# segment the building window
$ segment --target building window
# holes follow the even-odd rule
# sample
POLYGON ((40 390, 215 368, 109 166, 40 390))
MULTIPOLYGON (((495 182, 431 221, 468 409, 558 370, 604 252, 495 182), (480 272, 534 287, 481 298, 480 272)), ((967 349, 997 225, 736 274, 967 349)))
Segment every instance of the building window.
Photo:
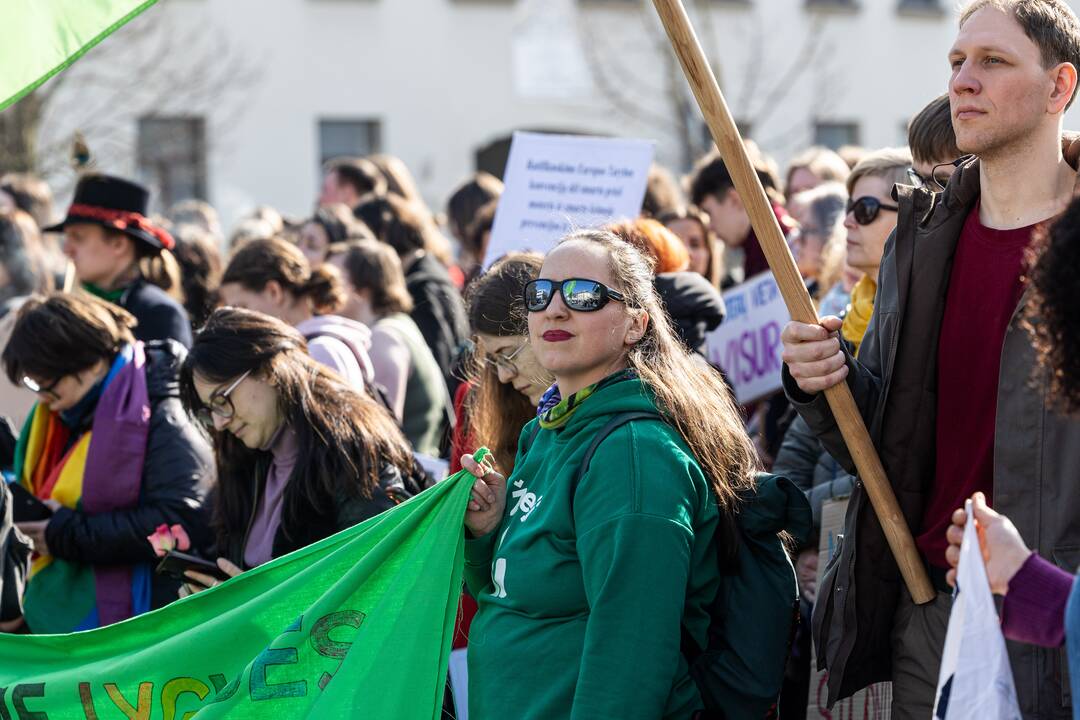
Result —
POLYGON ((381 128, 378 120, 319 120, 319 140, 320 166, 332 158, 343 156, 364 156, 379 152, 381 148, 381 128))
POLYGON ((805 0, 805 8, 813 10, 833 10, 850 11, 859 9, 859 4, 857 0, 805 0))
POLYGON ((141 117, 138 121, 137 155, 138 173, 141 180, 153 189, 151 210, 160 211, 183 199, 207 199, 207 176, 205 120, 201 117, 153 117, 141 117))
POLYGON ((946 11, 940 0, 900 0, 897 7, 899 14, 926 15, 936 16, 943 15, 946 11))
POLYGON ((846 145, 860 145, 858 124, 853 122, 816 122, 814 129, 814 144, 822 145, 834 150, 846 145))

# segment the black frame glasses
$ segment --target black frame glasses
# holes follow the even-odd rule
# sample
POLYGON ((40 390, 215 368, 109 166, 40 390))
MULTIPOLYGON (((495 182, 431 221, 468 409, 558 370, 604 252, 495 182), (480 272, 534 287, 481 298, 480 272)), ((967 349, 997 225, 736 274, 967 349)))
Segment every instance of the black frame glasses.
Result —
POLYGON ((21 381, 24 388, 36 394, 42 395, 46 395, 55 400, 60 398, 54 391, 56 387, 63 378, 57 378, 47 385, 41 385, 28 376, 24 376, 21 381))
POLYGON ((501 369, 515 376, 519 371, 514 360, 524 349, 529 343, 527 338, 521 344, 508 355, 504 355, 500 353, 493 353, 487 354, 483 359, 484 365, 497 372, 501 369))
POLYGON ((853 200, 849 200, 846 206, 846 213, 852 213, 856 222, 860 225, 868 225, 874 222, 878 216, 881 210, 898 211, 898 206, 884 203, 877 198, 872 196, 863 196, 853 200))
POLYGON ((525 306, 528 312, 541 312, 549 306, 557 291, 559 292, 566 307, 577 312, 594 312, 603 308, 611 300, 625 302, 624 295, 597 281, 583 278, 568 278, 560 281, 545 279, 534 280, 525 285, 524 296, 525 306))
POLYGON ((213 417, 215 415, 227 420, 232 418, 235 414, 235 408, 229 396, 241 383, 245 379, 252 373, 250 368, 241 375, 224 390, 215 390, 210 397, 209 404, 203 406, 197 410, 196 416, 200 423, 209 430, 215 430, 215 425, 213 417))

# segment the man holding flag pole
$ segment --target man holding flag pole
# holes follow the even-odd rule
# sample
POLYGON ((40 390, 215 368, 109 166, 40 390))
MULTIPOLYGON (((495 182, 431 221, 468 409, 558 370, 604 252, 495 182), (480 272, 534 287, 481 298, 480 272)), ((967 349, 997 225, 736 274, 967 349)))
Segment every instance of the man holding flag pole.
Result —
MULTIPOLYGON (((1062 116, 1074 97, 1080 63, 1080 22, 1063 0, 975 0, 961 13, 959 33, 948 57, 952 69, 949 91, 958 148, 975 156, 964 158, 943 194, 897 186, 898 227, 884 254, 874 315, 857 361, 835 336, 840 320, 825 317, 820 326, 793 322, 784 330, 785 388, 794 405, 838 461, 852 465, 821 392, 846 381, 866 421, 938 594, 931 604, 916 605, 902 588, 864 493, 857 487, 850 504, 843 542, 825 578, 813 621, 819 657, 829 669, 829 702, 879 680, 893 680, 893 718, 927 718, 931 713, 951 599, 946 581, 945 533, 952 511, 974 492, 982 492, 1012 517, 1023 537, 1043 556, 1073 567, 1080 535, 1073 521, 1080 512, 1080 497, 1066 485, 1080 462, 1080 424, 1048 407, 1048 373, 1036 370, 1033 346, 1020 321, 1026 302, 1023 257, 1034 231, 1061 213, 1076 190, 1075 151, 1062 143, 1062 116)), ((1011 645, 1011 661, 1023 717, 1067 718, 1057 653, 1011 645)))

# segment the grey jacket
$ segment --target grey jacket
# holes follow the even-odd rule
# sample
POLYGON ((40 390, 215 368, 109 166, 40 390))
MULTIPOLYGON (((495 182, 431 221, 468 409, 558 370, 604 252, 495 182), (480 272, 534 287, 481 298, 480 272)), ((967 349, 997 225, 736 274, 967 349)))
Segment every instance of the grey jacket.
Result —
MULTIPOLYGON (((856 361, 850 357, 848 381, 910 528, 917 536, 935 471, 937 348, 952 261, 963 224, 979 197, 979 160, 972 158, 961 165, 942 194, 898 185, 895 191, 900 208, 897 227, 885 248, 873 317, 856 361)), ((1046 558, 1073 572, 1080 561, 1080 422, 1057 413, 1049 404, 1047 374, 1037 366, 1034 351, 1021 319, 1024 298, 1011 319, 1002 347, 994 451, 994 500, 997 510, 1011 517, 1026 542, 1046 558)), ((828 566, 812 619, 819 663, 830 670, 828 703, 891 677, 890 633, 899 596, 905 591, 897 568, 861 483, 857 483, 847 512, 845 534, 828 566)), ((1009 651, 1021 709, 1026 718, 1069 718, 1063 652, 1010 643, 1009 651)), ((811 396, 802 393, 784 367, 784 384, 790 400, 833 456, 852 473, 856 470, 823 395, 811 396)))
POLYGON ((822 444, 801 416, 796 416, 785 433, 770 472, 787 477, 807 496, 811 506, 815 531, 813 542, 817 543, 816 531, 820 529, 822 506, 829 499, 850 496, 855 479, 833 457, 823 450, 822 444))

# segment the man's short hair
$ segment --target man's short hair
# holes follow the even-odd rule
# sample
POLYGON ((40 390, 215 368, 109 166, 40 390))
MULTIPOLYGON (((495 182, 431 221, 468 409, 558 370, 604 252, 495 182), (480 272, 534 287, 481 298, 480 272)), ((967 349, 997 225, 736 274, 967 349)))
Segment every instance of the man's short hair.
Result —
POLYGON ((387 183, 385 177, 375 164, 365 158, 357 157, 339 157, 328 160, 323 169, 326 174, 335 172, 340 182, 350 185, 360 197, 369 194, 384 195, 387 191, 387 183))
POLYGON ((907 183, 907 171, 912 165, 912 155, 906 147, 885 148, 868 153, 852 170, 846 181, 847 193, 852 196, 855 184, 863 177, 880 177, 886 181, 890 192, 895 184, 902 183, 907 183))
POLYGON ((947 93, 937 97, 911 118, 908 127, 908 144, 915 161, 920 163, 937 164, 953 161, 964 154, 957 148, 949 97, 947 93))
MULTIPOLYGON (((697 162, 689 180, 691 202, 700 207, 707 196, 712 195, 718 200, 722 201, 728 190, 734 188, 734 182, 718 150, 714 150, 697 162)), ((761 152, 760 148, 751 140, 745 140, 744 143, 752 165, 768 196, 774 202, 783 203, 784 199, 780 183, 778 166, 770 157, 761 152)))
MULTIPOLYGON (((961 13, 959 23, 961 27, 976 12, 989 7, 1011 15, 1040 50, 1042 65, 1047 69, 1064 62, 1071 63, 1080 73, 1080 21, 1064 0, 973 0, 961 13)), ((1075 91, 1066 108, 1071 105, 1076 95, 1075 91)))

